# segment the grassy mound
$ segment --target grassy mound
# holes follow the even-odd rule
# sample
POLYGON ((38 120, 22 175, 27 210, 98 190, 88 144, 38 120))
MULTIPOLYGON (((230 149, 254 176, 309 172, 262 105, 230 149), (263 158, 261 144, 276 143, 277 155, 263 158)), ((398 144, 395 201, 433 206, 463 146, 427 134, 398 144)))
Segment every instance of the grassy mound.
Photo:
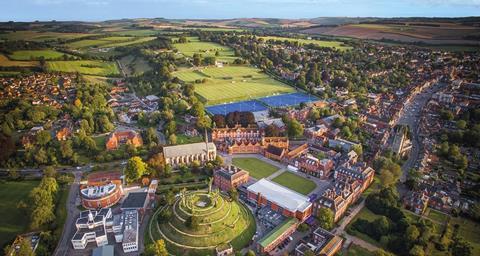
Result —
POLYGON ((217 246, 224 244, 229 243, 236 249, 240 249, 248 245, 255 231, 255 222, 251 213, 248 209, 241 204, 215 192, 208 193, 207 191, 197 191, 193 192, 187 192, 182 196, 178 197, 174 204, 155 215, 156 221, 152 222, 158 232, 153 239, 164 239, 167 244, 168 251, 175 255, 200 255, 211 254, 217 246))

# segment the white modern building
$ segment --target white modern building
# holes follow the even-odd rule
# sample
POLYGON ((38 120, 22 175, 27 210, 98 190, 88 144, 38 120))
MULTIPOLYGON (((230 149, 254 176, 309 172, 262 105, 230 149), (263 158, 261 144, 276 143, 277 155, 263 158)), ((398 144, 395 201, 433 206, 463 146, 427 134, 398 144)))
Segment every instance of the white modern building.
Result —
POLYGON ((71 240, 74 249, 85 249, 89 243, 95 243, 98 248, 109 244, 107 233, 113 233, 115 238, 115 243, 122 243, 122 246, 125 253, 138 251, 138 235, 139 219, 137 210, 126 210, 121 214, 113 216, 110 208, 105 208, 98 211, 85 211, 81 212, 80 216, 77 220, 76 224, 77 230, 74 236, 71 240))
POLYGON ((81 212, 79 217, 76 222, 76 226, 77 230, 71 240, 74 249, 85 249, 88 243, 95 243, 99 247, 108 244, 107 231, 107 223, 112 223, 112 213, 110 208, 106 208, 99 211, 85 211, 81 212))

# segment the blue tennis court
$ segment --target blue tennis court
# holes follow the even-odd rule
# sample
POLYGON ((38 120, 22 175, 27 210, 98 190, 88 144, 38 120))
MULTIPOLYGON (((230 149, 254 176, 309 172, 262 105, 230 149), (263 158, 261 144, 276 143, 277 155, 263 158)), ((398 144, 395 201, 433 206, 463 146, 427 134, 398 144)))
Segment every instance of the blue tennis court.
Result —
POLYGON ((256 99, 266 104, 271 107, 278 107, 293 106, 298 105, 303 102, 307 103, 310 102, 316 101, 319 99, 315 97, 314 96, 298 92, 299 93, 294 93, 277 95, 273 96, 265 97, 258 99, 256 99))
POLYGON ((247 111, 251 112, 262 111, 267 110, 267 108, 259 102, 255 100, 247 100, 249 101, 244 101, 226 104, 213 105, 213 106, 206 107, 207 111, 211 113, 212 114, 220 114, 225 115, 231 112, 240 111, 247 111))

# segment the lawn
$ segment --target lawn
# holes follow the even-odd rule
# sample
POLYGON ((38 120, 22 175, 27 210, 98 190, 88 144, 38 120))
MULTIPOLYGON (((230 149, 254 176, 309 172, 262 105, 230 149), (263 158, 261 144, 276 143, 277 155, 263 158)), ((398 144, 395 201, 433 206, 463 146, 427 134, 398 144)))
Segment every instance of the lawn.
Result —
POLYGON ((445 223, 449 216, 443 213, 438 211, 431 208, 428 208, 427 210, 428 212, 427 217, 431 219, 440 223, 446 224, 445 223))
POLYGON ((1 54, 0 55, 0 67, 29 67, 38 66, 40 62, 36 61, 16 61, 8 59, 5 55, 1 54))
POLYGON ((205 42, 199 41, 198 37, 188 37, 188 43, 175 43, 174 46, 181 53, 186 56, 191 57, 196 53, 200 54, 204 57, 211 56, 215 56, 216 52, 220 53, 216 58, 216 60, 231 63, 237 58, 234 54, 234 50, 230 48, 213 42, 205 42))
POLYGON ((295 191, 302 194, 307 195, 311 192, 316 188, 316 184, 312 181, 308 179, 287 171, 272 179, 272 181, 295 191))
POLYGON ((56 51, 54 50, 47 49, 43 50, 23 50, 12 52, 14 53, 8 56, 13 60, 33 60, 38 59, 43 56, 46 60, 62 58, 65 54, 61 52, 56 51))
POLYGON ((28 196, 31 190, 39 184, 39 181, 22 181, 20 182, 7 182, 0 184, 0 216, 2 216, 0 219, 0 247, 3 248, 8 243, 16 237, 16 235, 27 231, 29 222, 29 218, 25 211, 17 208, 17 204, 21 201, 27 202, 28 196))
POLYGON ((245 66, 229 66, 227 67, 210 67, 198 70, 192 69, 188 69, 177 71, 173 75, 186 82, 193 82, 197 80, 207 79, 205 83, 201 83, 195 84, 195 91, 207 105, 212 105, 232 102, 284 93, 294 92, 293 88, 271 78, 267 75, 256 68, 245 66))
POLYGON ((182 134, 178 134, 180 135, 177 135, 177 144, 186 144, 202 142, 203 141, 203 137, 201 136, 190 137, 182 134))
POLYGON ((234 158, 232 159, 233 165, 234 165, 245 170, 249 172, 250 176, 258 180, 259 179, 267 177, 278 171, 278 168, 270 164, 256 158, 234 158))
POLYGON ((344 43, 339 41, 328 41, 322 40, 306 39, 302 39, 283 37, 268 36, 266 37, 259 37, 264 39, 265 41, 270 40, 279 40, 284 41, 286 40, 292 42, 298 42, 301 44, 314 44, 318 46, 332 48, 338 49, 342 51, 344 51, 352 48, 352 47, 344 45, 344 43))
POLYGON ((49 71, 72 72, 78 72, 83 74, 103 76, 115 76, 120 74, 118 69, 116 63, 112 62, 88 60, 84 60, 80 61, 47 61, 47 68, 49 71))
POLYGON ((362 247, 352 243, 344 254, 340 254, 343 256, 371 256, 372 254, 372 252, 362 247))
POLYGON ((463 218, 457 217, 459 218, 452 218, 452 225, 459 224, 460 228, 459 231, 459 235, 462 237, 472 245, 474 249, 473 250, 472 255, 480 255, 480 224, 477 223, 473 221, 463 218))

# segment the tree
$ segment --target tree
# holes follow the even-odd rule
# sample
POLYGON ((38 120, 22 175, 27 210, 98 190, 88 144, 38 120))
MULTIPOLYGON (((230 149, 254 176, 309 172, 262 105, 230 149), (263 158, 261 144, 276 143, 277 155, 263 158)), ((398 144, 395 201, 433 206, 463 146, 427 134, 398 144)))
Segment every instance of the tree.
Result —
POLYGON ((25 238, 22 238, 20 242, 18 251, 16 251, 14 255, 17 256, 33 256, 35 255, 31 247, 31 244, 29 240, 25 238))
POLYGON ((50 166, 46 167, 43 171, 43 175, 46 177, 52 177, 52 178, 56 177, 57 172, 56 171, 53 166, 50 166))
POLYGON ((174 134, 170 134, 168 138, 168 141, 170 145, 173 145, 177 143, 177 136, 174 134))
POLYGON ((470 243, 460 238, 457 238, 453 244, 451 250, 452 251, 452 255, 457 256, 470 256, 472 255, 472 251, 473 249, 470 243))
POLYGON ((65 160, 70 160, 74 154, 74 152, 71 140, 67 140, 65 141, 61 141, 60 144, 60 151, 61 157, 65 160))
POLYGON ((412 243, 416 241, 420 235, 420 231, 418 229, 415 225, 411 225, 406 229, 405 234, 405 238, 408 242, 412 243))
POLYGON ((141 176, 145 174, 146 170, 146 165, 140 157, 136 156, 129 159, 125 168, 125 176, 126 180, 130 183, 135 181, 139 179, 141 176))
POLYGON ((414 256, 424 256, 425 254, 423 247, 419 245, 415 245, 410 249, 409 254, 409 255, 414 256))
POLYGON ((237 189, 234 187, 233 187, 229 190, 229 194, 231 198, 235 201, 238 201, 239 195, 237 189))
POLYGON ((292 119, 287 123, 288 129, 288 135, 291 137, 300 137, 303 133, 304 129, 302 125, 297 120, 293 119, 292 119))
POLYGON ((246 256, 256 256, 255 252, 253 250, 249 250, 245 255, 246 256))
POLYGON ((155 246, 155 255, 158 256, 169 256, 169 254, 166 248, 166 247, 165 243, 163 239, 162 239, 155 241, 154 248, 155 246))
POLYGON ((36 136, 36 144, 43 146, 45 146, 51 140, 51 136, 50 132, 43 130, 39 132, 38 132, 36 136))
POLYGON ((330 230, 333 229, 334 223, 334 215, 331 209, 323 207, 319 209, 317 215, 317 219, 319 223, 320 227, 321 227, 326 230, 330 230))

